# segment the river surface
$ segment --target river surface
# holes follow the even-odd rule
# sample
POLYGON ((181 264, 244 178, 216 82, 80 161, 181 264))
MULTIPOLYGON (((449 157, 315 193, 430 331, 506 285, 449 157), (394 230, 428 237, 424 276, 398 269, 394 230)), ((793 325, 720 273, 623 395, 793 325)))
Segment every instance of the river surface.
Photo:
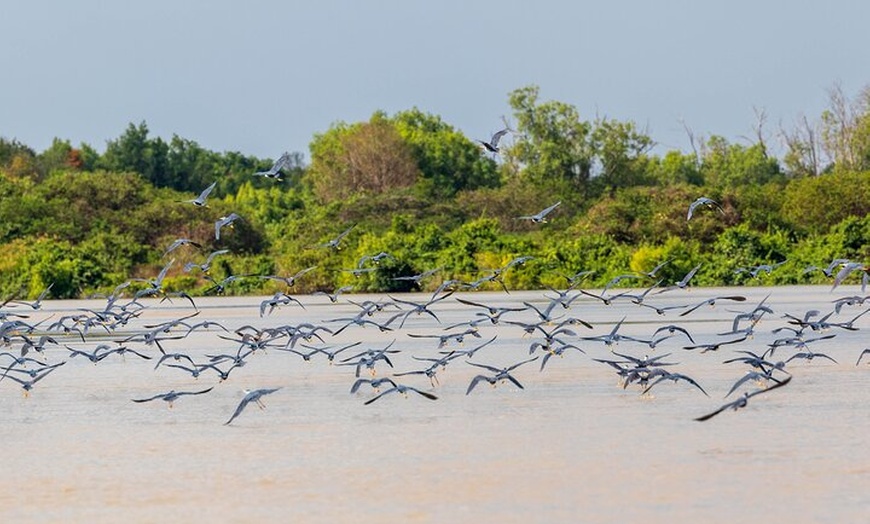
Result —
MULTIPOLYGON (((407 336, 445 334, 443 327, 475 318, 481 309, 456 302, 456 297, 498 306, 546 305, 553 292, 459 293, 430 306, 440 322, 426 314, 409 316, 403 328, 382 332, 373 326, 350 325, 337 336, 308 342, 315 347, 362 343, 337 355, 335 362, 365 349, 382 349, 393 341, 392 369, 380 360, 375 366, 376 377, 425 368, 442 350, 471 349, 496 335, 496 340, 469 358, 458 358, 437 373, 434 387, 424 374, 393 378, 439 397, 435 402, 416 394, 389 394, 366 406, 375 393, 367 385, 351 395, 356 367, 331 365, 322 353, 308 360, 274 347, 256 351, 224 381, 208 371, 196 378, 180 369, 156 365, 159 350, 134 340, 126 345, 154 358, 113 355, 95 364, 63 348, 89 349, 193 312, 188 302, 148 303, 149 309, 111 335, 94 327, 84 343, 78 336, 59 336, 37 359, 67 363, 36 383, 29 396, 9 377, 0 383, 0 440, 4 448, 0 478, 0 522, 739 522, 870 522, 870 354, 855 366, 862 349, 870 348, 870 313, 856 320, 853 329, 805 330, 805 339, 833 333, 837 337, 808 343, 809 349, 835 358, 793 359, 785 367, 793 378, 786 386, 752 398, 744 409, 726 411, 704 422, 693 420, 760 386, 752 380, 726 399, 725 394, 750 367, 740 363, 722 364, 742 349, 762 353, 773 340, 791 335, 774 329, 788 326, 786 313, 802 318, 807 310, 832 311, 834 299, 861 291, 854 286, 831 291, 826 287, 739 288, 677 290, 645 300, 659 307, 688 305, 722 295, 743 295, 745 302, 716 301, 680 318, 678 308, 663 314, 622 301, 607 305, 586 296, 554 312, 591 322, 559 337, 586 352, 570 349, 541 366, 542 349, 530 355, 529 344, 544 339, 504 320, 535 321, 532 311, 507 313, 498 325, 480 325, 478 339, 467 335, 462 343, 407 336), (673 323, 687 328, 697 343, 726 342, 736 312, 750 311, 765 298, 773 313, 765 315, 748 340, 706 352, 682 349, 690 344, 681 334, 655 347, 626 339, 613 346, 579 337, 605 335, 624 317, 618 333, 647 339, 657 327, 673 323), (668 370, 693 377, 710 396, 683 381, 659 383, 646 395, 636 383, 623 388, 614 368, 592 359, 620 359, 612 351, 639 357, 667 354, 668 370), (494 387, 483 381, 466 396, 471 378, 486 371, 466 362, 505 367, 537 355, 538 359, 510 372, 525 388, 504 382, 494 387), (252 404, 230 425, 224 425, 249 388, 282 388, 263 398, 266 410, 252 404), (165 401, 131 402, 171 390, 198 391, 213 386, 211 393, 179 398, 170 409, 165 401)), ((334 305, 322 296, 297 296, 306 309, 292 303, 259 317, 260 297, 198 299, 199 315, 187 321, 216 320, 231 330, 247 324, 260 327, 311 322, 336 330, 360 309, 346 300, 387 299, 387 295, 345 295, 334 305)), ((215 353, 235 353, 241 344, 217 336, 236 336, 213 328, 161 343, 167 352, 184 352, 200 363, 215 353)), ((80 308, 101 309, 105 300, 46 302, 41 310, 5 309, 30 315, 28 323, 48 318, 41 328, 80 308)), ((829 322, 845 322, 870 307, 869 301, 831 315, 829 322)), ((783 361, 802 350, 781 346, 769 360, 783 361)), ((422 301, 429 295, 415 294, 395 298, 422 301)), ((392 313, 384 311, 370 318, 381 323, 392 313)), ((18 355, 18 340, 6 349, 18 355)), ((363 365, 361 377, 373 376, 363 365)))

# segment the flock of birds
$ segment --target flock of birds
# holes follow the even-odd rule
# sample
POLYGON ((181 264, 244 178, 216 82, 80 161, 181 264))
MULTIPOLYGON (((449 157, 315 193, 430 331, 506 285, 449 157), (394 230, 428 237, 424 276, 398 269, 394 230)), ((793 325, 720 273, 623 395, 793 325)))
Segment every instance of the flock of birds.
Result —
MULTIPOLYGON (((520 256, 471 283, 444 279, 434 292, 421 300, 389 296, 376 300, 354 298, 350 285, 322 295, 352 314, 328 316, 317 322, 274 322, 275 312, 286 306, 306 310, 306 301, 289 294, 297 280, 317 268, 306 268, 291 276, 269 275, 233 275, 218 281, 207 275, 214 259, 227 251, 218 249, 200 263, 187 263, 184 272, 199 271, 214 284, 212 291, 218 294, 242 278, 270 279, 284 284, 287 289, 261 301, 251 321, 239 327, 204 318, 194 299, 184 292, 168 292, 162 283, 174 260, 165 265, 154 279, 132 279, 121 284, 97 306, 75 310, 61 316, 39 314, 51 285, 32 303, 13 296, 0 304, 1 382, 16 383, 27 395, 75 358, 97 365, 110 357, 149 363, 150 372, 176 373, 181 377, 217 381, 208 387, 156 393, 130 401, 144 403, 160 400, 171 406, 181 398, 208 395, 259 354, 282 354, 307 362, 320 358, 347 374, 350 394, 374 391, 363 403, 368 405, 390 396, 414 394, 431 401, 439 399, 439 374, 449 367, 465 366, 474 373, 464 393, 471 396, 483 382, 494 386, 505 382, 524 390, 518 371, 535 362, 542 373, 553 357, 584 353, 595 344, 609 349, 608 358, 589 359, 615 372, 623 389, 636 388, 645 395, 663 383, 684 383, 706 396, 710 396, 699 380, 675 370, 670 353, 638 356, 623 347, 652 351, 661 345, 673 345, 687 352, 714 353, 724 346, 738 347, 724 363, 743 365, 744 371, 724 397, 743 391, 739 397, 694 420, 706 421, 727 410, 745 407, 752 398, 789 385, 796 361, 837 361, 832 356, 812 349, 816 343, 860 328, 860 319, 870 311, 870 296, 850 295, 835 298, 827 311, 775 312, 766 299, 734 313, 729 330, 700 341, 689 325, 674 323, 708 306, 744 304, 748 298, 737 293, 683 302, 659 299, 666 292, 672 298, 689 287, 698 265, 677 282, 665 282, 656 275, 670 260, 645 273, 628 273, 614 277, 599 293, 580 287, 589 271, 566 275, 563 289, 550 289, 535 301, 511 301, 502 277, 534 256, 520 256), (626 315, 604 332, 580 315, 583 308, 601 308, 624 303, 655 312, 653 328, 647 335, 625 334, 626 315), (499 351, 501 360, 515 343, 493 344, 505 332, 525 338, 520 347, 529 354, 505 366, 486 362, 487 353, 499 351), (178 297, 190 302, 190 313, 169 320, 147 323, 149 312, 160 309, 159 303, 178 297), (393 362, 407 340, 432 340, 431 352, 410 354, 413 369, 395 370, 393 362), (779 318, 771 341, 759 349, 750 349, 762 318, 779 318), (508 294, 496 303, 486 303, 471 292, 486 284, 498 284, 508 294), (393 341, 382 347, 364 343, 363 328, 390 334, 393 341), (193 333, 207 334, 207 352, 180 348, 193 333), (448 303, 463 316, 463 321, 444 326, 438 312, 448 303), (638 289, 615 288, 621 281, 639 281, 638 289), (405 383, 416 376, 423 384, 405 383), (497 331, 492 337, 483 337, 487 330, 497 331), (464 344, 474 338, 473 348, 464 344), (127 295, 128 289, 142 288, 127 295)), ((870 267, 838 258, 822 269, 838 287, 853 271, 864 271, 863 292, 870 267)), ((233 424, 251 403, 263 409, 263 398, 283 388, 249 389, 224 424, 233 424)), ((350 272, 377 271, 380 262, 393 256, 382 251, 362 257, 350 272)), ((516 218, 543 224, 559 206, 558 202, 536 213, 516 218)), ((689 206, 687 220, 702 207, 723 212, 717 202, 701 197, 689 206)), ((442 267, 396 279, 418 283, 436 278, 442 267)), ((215 239, 219 241, 222 230, 240 218, 234 212, 215 221, 215 239)), ((354 225, 318 247, 340 250, 343 239, 353 230, 354 225)), ((283 156, 271 169, 254 175, 279 179, 287 160, 283 156)), ((205 208, 214 183, 186 203, 205 208)), ((185 246, 199 247, 189 239, 178 239, 165 251, 164 256, 185 246)), ((482 145, 495 154, 504 129, 482 145)), ((870 354, 869 347, 857 354, 856 367, 870 354)))

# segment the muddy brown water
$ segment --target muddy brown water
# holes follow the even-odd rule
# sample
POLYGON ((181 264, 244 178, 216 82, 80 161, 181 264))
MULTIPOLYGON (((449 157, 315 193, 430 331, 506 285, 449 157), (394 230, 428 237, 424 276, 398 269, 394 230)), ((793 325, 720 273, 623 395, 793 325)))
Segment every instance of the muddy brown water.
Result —
MULTIPOLYGON (((787 325, 784 313, 802 316, 806 310, 831 311, 834 298, 860 292, 856 288, 782 287, 676 291, 647 299, 658 306, 691 304, 724 294, 745 294, 746 303, 718 301, 683 318, 620 302, 608 306, 583 297, 562 313, 589 321, 594 328, 573 327, 578 336, 562 337, 585 350, 551 358, 541 372, 540 358, 513 371, 525 390, 505 382, 493 388, 484 382, 466 396, 470 379, 481 371, 458 359, 439 372, 436 386, 420 374, 395 379, 439 396, 438 401, 392 393, 367 406, 374 394, 368 387, 350 395, 354 367, 331 365, 319 354, 306 363, 299 356, 272 348, 254 353, 223 382, 207 372, 198 378, 133 356, 112 356, 95 365, 57 346, 45 349, 46 362, 68 362, 36 385, 27 398, 11 379, 0 381, 0 440, 4 448, 0 478, 0 522, 587 522, 735 522, 738 518, 782 522, 870 522, 870 354, 856 367, 861 350, 870 346, 870 313, 856 321, 857 332, 831 328, 835 338, 811 343, 809 348, 837 359, 792 360, 786 368, 794 377, 786 387, 752 398, 746 408, 721 414, 704 423, 692 420, 736 397, 723 396, 748 367, 721 362, 746 349, 760 353, 777 337, 771 330, 787 325), (766 296, 774 314, 765 316, 749 340, 706 353, 682 349, 688 341, 677 336, 653 348, 626 340, 613 347, 578 337, 606 334, 625 316, 620 333, 647 338, 655 328, 672 322, 686 327, 699 342, 723 341, 736 311, 748 311, 766 296), (611 350, 636 356, 672 353, 665 360, 679 363, 668 369, 694 377, 711 397, 684 383, 661 383, 645 396, 635 384, 623 389, 614 370, 592 358, 614 358, 611 350), (251 404, 231 426, 223 426, 248 388, 282 387, 264 399, 265 411, 251 404), (162 400, 139 404, 130 401, 175 389, 190 391, 214 386, 212 393, 180 398, 170 409, 162 400)), ((444 334, 443 326, 472 319, 476 310, 448 298, 432 307, 441 323, 426 315, 411 315, 403 328, 383 333, 371 326, 350 326, 337 337, 323 336, 329 346, 361 341, 359 348, 381 349, 394 340, 393 370, 381 362, 374 368, 378 376, 424 368, 428 364, 411 357, 438 357, 437 339, 407 337, 412 334, 444 334)), ((307 309, 291 304, 259 318, 259 297, 198 299, 199 320, 216 320, 231 328, 315 322, 335 329, 344 323, 326 321, 355 315, 359 308, 342 300, 336 305, 318 296, 298 296, 307 309)), ((468 349, 496 335, 496 341, 479 351, 471 361, 503 367, 530 357, 528 345, 542 336, 526 336, 517 325, 480 326, 481 339, 468 337, 461 346, 451 340, 445 349, 468 349)), ((191 312, 189 303, 152 305, 121 331, 110 336, 90 331, 87 344, 67 336, 60 342, 83 350, 191 312)), ((213 329, 162 343, 168 352, 186 352, 199 362, 209 354, 236 351, 238 344, 217 337, 224 332, 213 329)), ((545 304, 547 292, 461 294, 465 298, 494 305, 545 304)), ((27 320, 56 319, 81 307, 100 308, 102 301, 50 301, 27 320)), ((870 305, 845 307, 829 320, 844 322, 870 305)), ((782 361, 798 351, 780 347, 772 359, 782 361)), ((535 317, 524 311, 502 317, 531 322, 535 317)), ((132 347, 158 357, 156 348, 131 342, 132 347)), ((387 297, 354 295, 354 301, 387 297)), ((401 297, 422 301, 426 294, 401 297)), ((759 388, 751 382, 739 391, 759 388)))

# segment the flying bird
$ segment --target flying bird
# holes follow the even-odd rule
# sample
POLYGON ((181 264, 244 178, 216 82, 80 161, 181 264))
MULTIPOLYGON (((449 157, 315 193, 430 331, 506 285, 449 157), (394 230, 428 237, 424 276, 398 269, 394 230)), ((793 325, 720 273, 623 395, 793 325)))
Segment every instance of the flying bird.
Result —
POLYGON ((219 218, 215 223, 215 239, 218 240, 220 239, 220 233, 222 228, 227 226, 231 226, 236 220, 240 220, 242 218, 235 213, 230 213, 229 215, 219 218))
POLYGON ((407 397, 408 392, 414 392, 430 400, 438 400, 437 396, 431 393, 414 388, 413 387, 400 384, 396 384, 395 386, 384 391, 367 401, 363 404, 368 405, 391 393, 400 393, 407 397))
POLYGON ((506 134, 512 130, 507 127, 494 133, 489 141, 477 140, 482 146, 486 151, 491 152, 497 154, 500 150, 498 145, 501 138, 506 134))
POLYGON ((356 224, 353 224, 348 228, 341 233, 336 237, 324 243, 318 245, 317 247, 321 247, 330 248, 337 250, 341 249, 340 243, 343 238, 354 228, 356 224))
POLYGON ((142 403, 159 399, 167 402, 170 409, 173 405, 174 401, 183 396, 192 395, 198 395, 207 393, 213 390, 215 386, 213 386, 204 390, 191 392, 187 391, 178 391, 172 390, 166 393, 159 394, 143 399, 131 399, 133 402, 142 403))
POLYGON ((216 186, 217 182, 214 182, 210 185, 199 194, 199 196, 194 199, 181 201, 179 202, 186 203, 191 203, 198 207, 207 207, 206 201, 208 197, 213 190, 216 186))
POLYGON ((747 392, 741 397, 720 407, 716 410, 708 414, 693 419, 697 421, 705 421, 728 409, 737 410, 747 406, 749 399, 757 395, 768 392, 783 386, 789 383, 792 377, 790 376, 774 385, 764 389, 757 390, 751 393, 747 392))
POLYGON ((283 388, 277 387, 279 388, 267 388, 252 390, 245 390, 245 395, 228 421, 223 424, 225 425, 229 425, 241 414, 249 403, 254 402, 261 409, 266 409, 261 399, 264 396, 275 392, 283 388))
POLYGON ((694 212, 697 207, 702 205, 709 208, 713 209, 717 209, 720 213, 724 214, 724 211, 720 205, 715 201, 709 198, 705 197, 701 197, 696 200, 690 204, 688 211, 687 217, 687 221, 691 220, 694 212))
POLYGON ((562 201, 560 201, 547 208, 533 215, 529 215, 517 217, 518 220, 528 220, 534 223, 546 223, 547 221, 546 217, 550 213, 560 205, 562 201))
POLYGON ((274 179, 277 181, 281 181, 281 170, 292 167, 291 163, 292 163, 291 157, 289 153, 285 152, 273 164, 267 171, 262 171, 253 173, 253 176, 261 176, 274 179))

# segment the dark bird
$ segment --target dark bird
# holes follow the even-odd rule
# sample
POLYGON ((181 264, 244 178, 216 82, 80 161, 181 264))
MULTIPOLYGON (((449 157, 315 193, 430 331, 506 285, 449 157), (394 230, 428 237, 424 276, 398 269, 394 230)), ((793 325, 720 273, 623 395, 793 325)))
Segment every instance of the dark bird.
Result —
POLYGON ((771 391, 775 389, 783 386, 789 383, 791 379, 790 376, 778 383, 765 389, 761 389, 750 393, 748 392, 741 397, 734 401, 726 404, 714 411, 706 415, 693 419, 697 421, 705 421, 728 409, 736 410, 748 406, 748 400, 753 397, 760 394, 771 391))
POLYGON ((691 306, 680 314, 679 316, 685 316, 706 305, 714 306, 717 301, 727 300, 732 301, 746 301, 746 296, 730 295, 728 296, 723 296, 713 297, 700 302, 698 304, 691 306))
POLYGON ((466 396, 472 391, 480 381, 485 381, 494 386, 500 381, 508 380, 521 389, 525 389, 522 385, 510 372, 519 367, 527 363, 537 360, 540 357, 536 356, 504 368, 499 368, 483 364, 474 363, 469 361, 465 361, 470 365, 485 369, 495 374, 491 376, 487 375, 478 375, 474 377, 467 388, 466 396))
POLYGON ((354 228, 356 224, 353 224, 348 228, 334 238, 329 240, 328 241, 318 245, 317 247, 330 248, 337 250, 340 250, 341 248, 340 244, 344 237, 350 233, 354 228))
POLYGON ((10 300, 6 301, 9 302, 27 306, 34 310, 38 310, 41 308, 42 302, 48 295, 52 288, 55 283, 51 283, 40 293, 35 301, 31 303, 29 302, 17 300, 10 300))
POLYGON ((140 399, 130 399, 134 402, 139 403, 147 402, 159 399, 167 402, 169 407, 172 408, 174 401, 183 396, 204 394, 210 392, 215 387, 213 386, 204 390, 191 392, 187 391, 178 391, 172 390, 166 393, 159 394, 148 398, 140 399))
POLYGON ((695 275, 702 265, 700 263, 693 268, 679 281, 661 290, 655 294, 659 294, 675 289, 686 289, 690 281, 695 275))
POLYGON ((268 395, 283 388, 277 387, 279 388, 267 388, 252 390, 244 390, 245 395, 230 418, 223 425, 230 425, 244 410, 249 403, 254 402, 261 409, 265 409, 265 405, 261 399, 263 396, 268 395))
POLYGON ((379 392, 382 384, 390 384, 394 388, 398 386, 390 377, 381 377, 372 379, 364 378, 358 378, 351 387, 350 393, 352 394, 356 393, 363 384, 369 384, 374 390, 379 392))
POLYGON ((355 288, 352 286, 342 286, 331 293, 324 291, 316 291, 311 294, 316 295, 324 295, 329 299, 331 303, 336 303, 340 295, 347 292, 351 291, 355 288))
POLYGON ((393 387, 382 392, 376 396, 366 401, 364 404, 368 405, 389 394, 394 393, 400 393, 407 397, 408 392, 414 392, 430 400, 438 400, 437 396, 431 393, 414 388, 413 387, 400 384, 398 384, 393 387))
POLYGON ((692 378, 682 374, 676 373, 671 373, 661 369, 660 375, 657 379, 646 387, 642 392, 642 394, 646 394, 656 385, 666 380, 670 380, 675 383, 681 380, 686 382, 694 386, 707 396, 709 396, 705 390, 692 378))
POLYGON ((229 250, 225 249, 221 249, 210 253, 203 264, 197 264, 193 262, 189 262, 185 264, 184 269, 183 267, 184 272, 189 272, 195 268, 199 268, 203 272, 208 272, 210 269, 213 261, 217 256, 229 253, 229 250))
POLYGON ((60 366, 53 366, 40 370, 40 373, 35 376, 31 376, 29 380, 22 379, 11 375, 3 375, 6 377, 20 384, 24 391, 24 395, 28 396, 30 391, 32 390, 35 384, 59 367, 60 366))

